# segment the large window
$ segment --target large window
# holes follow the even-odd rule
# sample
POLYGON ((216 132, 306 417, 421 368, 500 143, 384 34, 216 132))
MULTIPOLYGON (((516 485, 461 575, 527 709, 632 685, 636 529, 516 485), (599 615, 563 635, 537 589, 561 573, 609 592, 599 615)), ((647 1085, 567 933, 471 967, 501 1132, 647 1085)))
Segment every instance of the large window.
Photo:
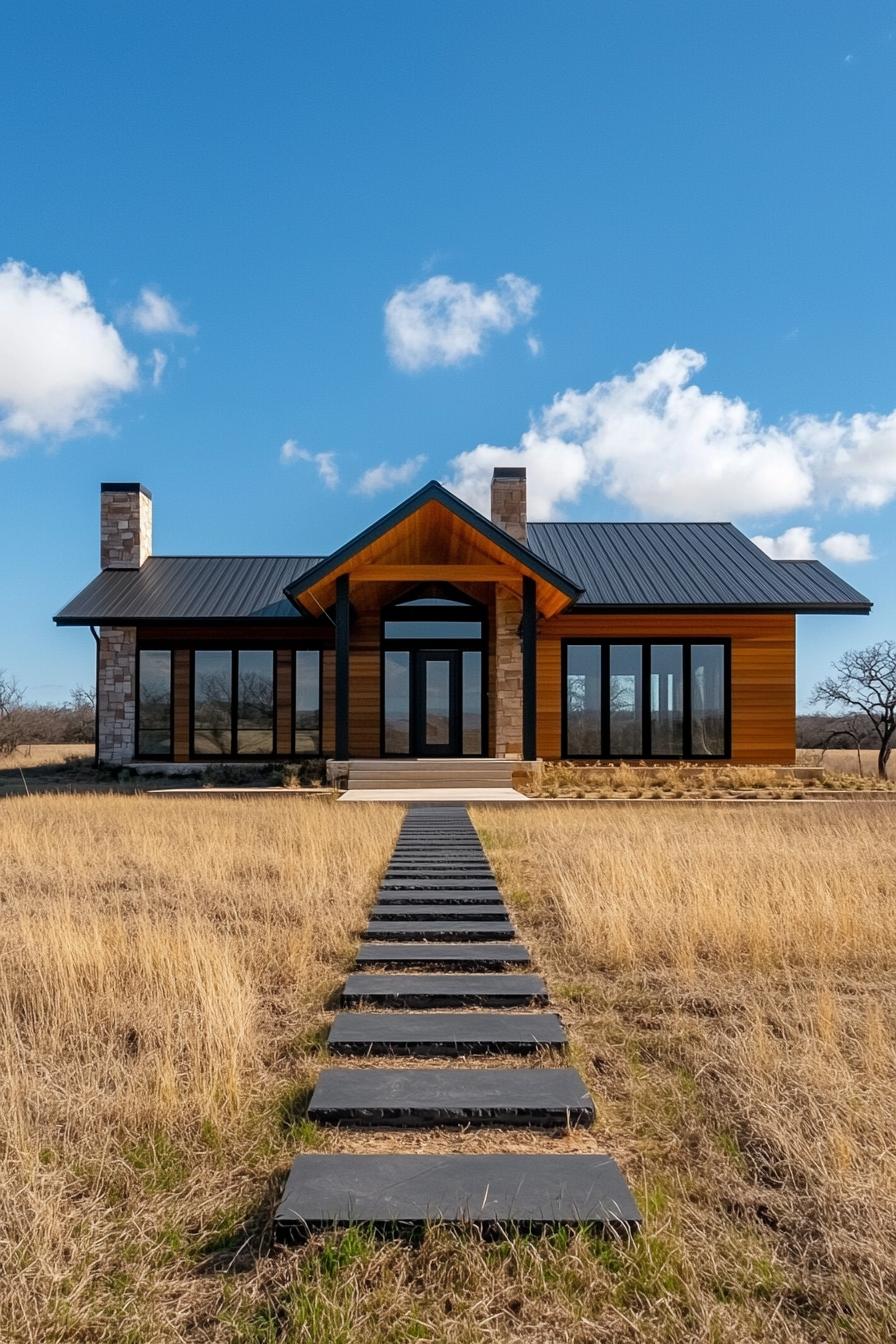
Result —
POLYGON ((140 650, 138 657, 137 751, 140 756, 166 756, 171 754, 172 671, 171 650, 140 650))
POLYGON ((602 650, 600 645, 570 644, 567 649, 566 670, 566 700, 567 708, 566 727, 567 743, 566 754, 585 757, 599 757, 601 753, 602 734, 601 727, 601 668, 602 650))
POLYGON ((192 751, 195 756, 235 756, 272 755, 274 750, 274 655, 272 650, 197 650, 194 654, 193 679, 193 722, 192 751))
POLYGON ((584 758, 720 758, 729 753, 727 642, 625 642, 570 640, 564 644, 564 715, 562 752, 565 756, 584 758))
POLYGON ((236 657, 237 685, 236 727, 236 755, 272 755, 274 748, 274 656, 271 650, 238 651, 236 657))
POLYGON ((410 750, 410 663, 411 655, 409 650, 395 650, 384 651, 383 697, 384 701, 384 749, 387 754, 408 754, 410 750))
POLYGON ((294 753, 304 755, 321 755, 321 651, 317 649, 296 650, 295 657, 295 694, 294 753))
POLYGON ((232 673, 233 655, 230 650, 200 650, 194 656, 193 711, 193 755, 233 755, 232 734, 232 673))
POLYGON ((718 644, 695 644, 691 648, 691 751, 694 756, 712 757, 724 755, 726 737, 725 648, 718 644))

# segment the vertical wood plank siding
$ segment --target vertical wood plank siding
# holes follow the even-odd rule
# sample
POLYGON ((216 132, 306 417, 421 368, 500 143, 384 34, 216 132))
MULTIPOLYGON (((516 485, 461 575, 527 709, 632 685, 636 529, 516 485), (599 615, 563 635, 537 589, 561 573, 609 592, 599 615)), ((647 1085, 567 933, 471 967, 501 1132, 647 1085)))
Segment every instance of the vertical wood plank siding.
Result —
POLYGON ((190 752, 190 649, 180 648, 173 651, 173 757, 175 761, 188 761, 190 752))
POLYGON ((288 754, 292 753, 293 651, 288 649, 277 649, 275 658, 276 743, 275 748, 278 754, 288 754))
POLYGON ((727 638, 731 639, 731 678, 732 762, 786 764, 795 760, 795 617, 791 614, 683 614, 663 615, 566 615, 539 622, 537 673, 537 750, 540 757, 553 760, 561 755, 561 640, 569 638, 610 638, 648 640, 653 637, 702 639, 727 638))
POLYGON ((349 682, 349 753, 351 757, 376 758, 380 756, 380 612, 376 611, 358 611, 352 622, 350 635, 349 682))

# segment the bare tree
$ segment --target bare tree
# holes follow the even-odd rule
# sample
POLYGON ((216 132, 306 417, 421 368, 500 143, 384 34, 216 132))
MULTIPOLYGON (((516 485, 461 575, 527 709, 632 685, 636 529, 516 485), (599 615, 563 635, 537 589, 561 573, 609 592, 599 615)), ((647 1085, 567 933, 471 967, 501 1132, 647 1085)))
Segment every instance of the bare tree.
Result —
POLYGON ((873 731, 878 751, 878 775, 887 779, 887 767, 896 731, 896 641, 883 641, 865 649, 848 651, 834 663, 832 675, 817 684, 814 691, 814 700, 829 709, 838 709, 851 724, 847 734, 856 740, 857 719, 861 718, 873 731))
POLYGON ((23 702, 23 695, 15 680, 11 675, 0 669, 0 756, 10 754, 16 750, 22 741, 22 726, 19 713, 23 702))

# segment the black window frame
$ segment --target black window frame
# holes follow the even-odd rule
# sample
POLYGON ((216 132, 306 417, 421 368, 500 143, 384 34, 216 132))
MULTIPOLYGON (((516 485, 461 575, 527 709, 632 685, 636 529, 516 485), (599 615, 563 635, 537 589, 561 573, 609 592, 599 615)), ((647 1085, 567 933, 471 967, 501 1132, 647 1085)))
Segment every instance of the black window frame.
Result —
POLYGON ((596 637, 578 636, 561 640, 561 757, 570 760, 688 761, 705 762, 727 760, 731 755, 731 637, 714 635, 682 637, 618 636, 612 637, 596 637), (567 650, 570 645, 599 647, 601 651, 600 667, 601 751, 600 756, 584 756, 568 753, 568 721, 567 650), (614 645, 637 646, 641 648, 641 671, 642 691, 641 700, 642 752, 637 755, 624 755, 610 752, 609 649, 614 645), (683 717, 682 754, 651 755, 650 650, 653 645, 682 646, 682 713, 683 717), (722 755, 693 755, 692 747, 692 647, 717 644, 723 648, 724 739, 722 755))
POLYGON ((169 646, 145 647, 138 645, 136 652, 134 700, 135 707, 134 738, 135 759, 149 761, 171 761, 174 749, 174 649, 169 646), (140 751, 140 669, 141 659, 144 652, 167 652, 169 659, 169 748, 166 753, 145 753, 140 751))
MULTIPOLYGON (((289 651, 291 663, 291 757, 297 759, 312 760, 324 757, 324 715, 323 711, 324 699, 324 645, 303 645, 293 646, 289 651), (316 652, 318 657, 318 723, 319 747, 316 752, 297 752, 296 747, 297 679, 296 654, 316 652)), ((276 703, 275 705, 275 725, 276 723, 276 703)))
POLYGON ((218 644, 198 646, 190 649, 189 730, 189 751, 191 760, 206 762, 210 761, 239 762, 261 762, 283 756, 276 749, 278 733, 277 678, 277 647, 273 645, 237 645, 218 644), (230 753, 198 753, 195 744, 195 664, 196 654, 206 652, 231 653, 230 735, 230 753), (240 652, 270 652, 272 671, 272 745, 270 753, 240 753, 234 750, 237 743, 238 701, 238 661, 240 652))
MULTIPOLYGON (((404 593, 382 608, 380 614, 380 757, 386 759, 412 759, 417 735, 415 720, 419 699, 419 660, 416 655, 423 650, 442 651, 479 652, 481 657, 481 750, 477 753, 461 753, 463 758, 473 760, 487 758, 489 739, 489 626, 487 605, 449 584, 421 584, 404 593), (397 650, 409 651, 409 711, 410 739, 408 752, 387 752, 385 746, 386 727, 385 714, 385 661, 387 652, 397 650), (425 636, 385 637, 386 622, 406 620, 409 624, 428 620, 445 623, 462 619, 457 606, 407 607, 409 601, 423 600, 428 597, 448 597, 469 609, 480 623, 480 635, 476 637, 448 637, 441 639, 431 634, 425 636)), ((462 702, 463 690, 463 657, 458 659, 457 690, 458 699, 462 702)), ((463 735, 461 726, 460 734, 461 748, 463 735)))

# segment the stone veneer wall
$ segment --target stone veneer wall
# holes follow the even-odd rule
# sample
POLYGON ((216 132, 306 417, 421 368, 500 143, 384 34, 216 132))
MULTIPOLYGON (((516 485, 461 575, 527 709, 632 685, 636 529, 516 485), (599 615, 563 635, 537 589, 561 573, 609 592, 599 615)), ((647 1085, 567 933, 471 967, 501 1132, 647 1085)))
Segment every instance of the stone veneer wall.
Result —
POLYGON ((97 697, 99 731, 98 754, 100 762, 111 765, 126 764, 133 759, 135 752, 136 704, 136 629, 132 627, 100 627, 99 666, 97 697))
POLYGON ((100 568, 139 568, 152 552, 152 500, 150 494, 137 487, 124 490, 102 490, 101 495, 100 528, 100 568))
POLYGON ((519 630, 522 614, 522 600, 520 595, 499 584, 495 591, 495 695, 494 700, 495 738, 495 753, 497 757, 522 758, 522 654, 519 630))

